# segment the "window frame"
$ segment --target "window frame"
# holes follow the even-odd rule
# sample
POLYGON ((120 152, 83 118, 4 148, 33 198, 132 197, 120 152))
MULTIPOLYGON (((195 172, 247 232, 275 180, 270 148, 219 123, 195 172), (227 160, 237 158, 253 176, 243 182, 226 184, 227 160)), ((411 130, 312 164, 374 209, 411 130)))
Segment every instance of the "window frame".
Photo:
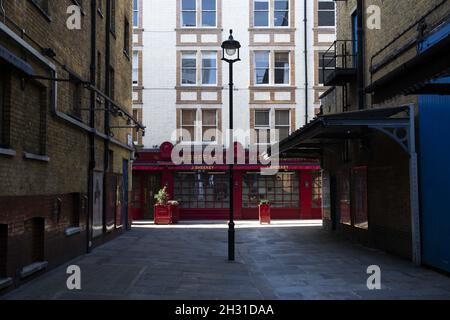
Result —
POLYGON ((273 6, 273 11, 272 18, 273 28, 289 28, 291 24, 291 19, 290 15, 291 9, 291 4, 290 0, 274 0, 273 2, 274 8, 273 6), (276 2, 279 1, 287 1, 288 5, 287 14, 288 23, 287 26, 276 26, 275 23, 276 16, 275 15, 276 12, 286 12, 286 10, 276 10, 276 2))
POLYGON ((271 1, 269 0, 253 0, 253 24, 254 28, 271 28, 271 1), (258 12, 267 12, 267 26, 257 26, 256 23, 256 13, 258 12), (257 10, 256 7, 256 3, 259 2, 267 2, 268 8, 267 10, 257 10))
POLYGON ((218 63, 217 52, 215 51, 201 51, 201 59, 200 78, 200 82, 202 86, 217 86, 218 82, 218 63), (203 75, 204 70, 214 70, 215 72, 215 82, 213 83, 204 83, 204 73, 203 75), (203 60, 204 62, 204 57, 209 54, 214 55, 215 67, 204 67, 203 60))
POLYGON ((216 0, 214 0, 215 4, 215 10, 204 10, 203 7, 203 1, 205 0, 199 0, 199 4, 197 4, 197 11, 199 11, 200 19, 200 27, 203 28, 217 28, 218 26, 218 1, 216 0), (214 12, 215 14, 215 25, 213 26, 205 26, 203 22, 203 13, 205 12, 214 12))
POLYGON ((139 52, 138 50, 134 50, 132 54, 132 85, 135 86, 139 85, 139 71, 140 67, 139 60, 139 52))
POLYGON ((183 0, 179 0, 180 2, 180 23, 182 28, 197 28, 198 26, 198 4, 197 0, 194 0, 195 5, 195 9, 194 10, 190 9, 183 9, 183 0), (195 25, 193 26, 188 26, 184 25, 184 14, 185 12, 189 12, 190 13, 194 12, 195 16, 195 25))
POLYGON ((254 112, 254 120, 253 127, 255 131, 256 137, 256 145, 270 145, 272 141, 271 137, 272 123, 272 118, 271 116, 272 114, 270 109, 255 109, 254 112), (257 122, 257 113, 268 113, 268 125, 258 125, 257 122), (266 142, 260 142, 259 130, 267 130, 268 136, 267 135, 268 141, 266 142))
POLYGON ((334 0, 318 0, 317 3, 317 27, 320 28, 336 28, 337 19, 336 18, 336 4, 334 0), (334 12, 334 25, 320 25, 320 12, 329 12, 332 11, 334 12), (327 3, 331 3, 334 5, 334 9, 333 10, 329 9, 320 9, 320 3, 322 2, 327 3))
POLYGON ((180 116, 180 126, 181 132, 180 139, 181 143, 193 143, 197 142, 197 120, 198 110, 196 109, 181 109, 180 116), (184 124, 184 112, 193 112, 194 114, 194 120, 192 125, 190 124, 184 124), (185 127, 192 128, 193 130, 193 134, 194 136, 189 140, 184 140, 183 134, 184 130, 185 127))
POLYGON ((140 25, 140 21, 139 12, 140 7, 139 0, 133 0, 133 10, 132 8, 133 16, 133 29, 138 29, 140 25))
POLYGON ((202 108, 204 109, 200 109, 202 119, 201 123, 201 127, 202 137, 201 139, 202 143, 213 144, 218 142, 218 115, 218 110, 216 109, 212 109, 202 108), (207 112, 212 112, 212 110, 215 114, 215 124, 213 125, 205 125, 204 122, 204 113, 207 112), (205 128, 207 128, 207 130, 215 129, 216 134, 215 135, 215 140, 205 140, 205 128))
POLYGON ((186 52, 181 52, 180 71, 181 72, 180 77, 180 82, 181 86, 191 87, 199 85, 198 84, 198 80, 199 82, 198 75, 198 55, 196 51, 184 51, 186 52), (194 75, 195 73, 195 82, 193 83, 184 83, 184 81, 183 74, 184 70, 195 70, 194 75), (184 57, 188 55, 192 55, 195 59, 195 67, 183 67, 183 63, 184 57))
MULTIPOLYGON (((287 109, 275 109, 274 112, 275 116, 274 125, 274 129, 277 130, 280 128, 288 128, 289 132, 288 136, 292 133, 291 122, 292 117, 291 112, 291 110, 287 109), (286 125, 278 124, 277 123, 277 113, 279 112, 287 112, 288 116, 288 122, 286 125)), ((283 140, 279 138, 279 135, 277 135, 277 140, 279 140, 278 142, 282 141, 283 140)))
POLYGON ((271 72, 272 67, 271 58, 271 51, 269 50, 254 50, 253 53, 253 67, 254 73, 253 78, 254 76, 254 82, 255 86, 270 86, 272 77, 271 72), (263 70, 264 68, 259 67, 258 69, 257 64, 256 57, 258 53, 267 53, 268 63, 268 68, 267 66, 268 74, 268 78, 267 83, 258 83, 257 71, 259 70, 263 70))
POLYGON ((289 51, 280 51, 276 50, 273 54, 274 56, 273 73, 273 85, 280 86, 287 86, 291 85, 291 63, 292 65, 291 56, 291 52, 289 51), (285 71, 287 68, 288 72, 288 82, 286 83, 276 83, 276 73, 277 69, 281 69, 285 71), (276 66, 276 58, 277 54, 286 54, 288 58, 288 67, 286 68, 287 67, 280 68, 276 66))

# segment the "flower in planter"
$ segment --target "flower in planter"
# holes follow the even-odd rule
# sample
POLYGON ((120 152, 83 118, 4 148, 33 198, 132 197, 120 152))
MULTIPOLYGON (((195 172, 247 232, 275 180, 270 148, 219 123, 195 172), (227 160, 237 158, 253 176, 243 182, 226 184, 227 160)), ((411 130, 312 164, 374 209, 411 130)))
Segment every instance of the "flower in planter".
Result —
POLYGON ((261 200, 260 201, 260 205, 270 205, 270 201, 269 200, 265 200, 263 199, 261 200))
POLYGON ((167 191, 167 187, 162 188, 164 189, 159 190, 159 191, 154 197, 157 202, 158 205, 167 205, 168 203, 168 201, 169 195, 167 191))

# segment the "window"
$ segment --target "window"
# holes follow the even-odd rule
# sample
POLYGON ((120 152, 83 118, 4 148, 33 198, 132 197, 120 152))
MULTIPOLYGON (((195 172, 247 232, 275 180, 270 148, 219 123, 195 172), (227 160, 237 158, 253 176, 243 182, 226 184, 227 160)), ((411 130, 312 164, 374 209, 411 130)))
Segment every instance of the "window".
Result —
POLYGON ((274 26, 278 27, 282 27, 289 26, 289 0, 275 0, 274 15, 274 26))
POLYGON ((130 50, 130 25, 128 19, 125 18, 124 23, 124 52, 129 58, 130 50))
POLYGON ((196 0, 181 0, 182 2, 182 26, 185 27, 194 27, 197 25, 196 20, 196 0))
POLYGON ((195 130, 196 120, 196 109, 186 109, 181 111, 181 121, 182 137, 182 141, 185 142, 191 142, 196 140, 195 130))
POLYGON ((330 0, 319 0, 318 5, 318 26, 321 27, 334 27, 335 25, 335 5, 334 1, 330 0))
POLYGON ((103 90, 102 79, 102 55, 100 51, 98 51, 97 54, 97 84, 96 84, 98 89, 102 91, 103 90))
POLYGON ((133 26, 134 28, 138 28, 139 26, 139 13, 138 0, 133 0, 133 26))
POLYGON ((201 7, 202 12, 201 16, 202 26, 205 27, 215 27, 216 25, 216 0, 202 0, 202 9, 201 7))
POLYGON ((260 144, 266 144, 270 143, 270 110, 255 110, 255 121, 254 125, 257 137, 257 143, 260 144))
MULTIPOLYGON (((47 110, 47 92, 46 88, 36 83, 28 83, 26 89, 25 93, 21 99, 22 112, 25 116, 23 120, 22 134, 28 138, 24 140, 24 152, 36 155, 46 155, 47 110)), ((67 108, 72 108, 70 99, 67 103, 71 105, 67 108)), ((18 81, 19 80, 18 76, 14 75, 18 81)))
POLYGON ((335 69, 336 65, 336 61, 332 55, 331 57, 331 53, 326 54, 325 56, 325 52, 319 52, 319 84, 324 84, 325 81, 328 77, 335 69))
POLYGON ((269 25, 269 0, 255 0, 254 3, 254 23, 255 27, 268 27, 269 25))
POLYGON ((287 52, 276 52, 275 55, 275 84, 289 84, 290 80, 290 74, 289 53, 287 52))
POLYGON ((109 0, 110 2, 110 31, 114 33, 115 33, 116 29, 116 0, 109 0))
POLYGON ((174 198, 180 200, 181 207, 185 209, 201 209, 206 208, 225 209, 229 208, 229 176, 224 172, 216 172, 196 171, 198 172, 181 173, 177 173, 174 178, 175 182, 174 194, 174 198))
POLYGON ((70 75, 70 80, 69 85, 70 91, 71 105, 71 109, 70 111, 71 115, 81 120, 82 95, 82 87, 81 83, 79 79, 72 75, 70 75))
POLYGON ((197 82, 196 76, 197 64, 196 53, 192 52, 194 53, 183 53, 182 56, 182 84, 187 85, 195 85, 197 82))
POLYGON ((109 71, 110 75, 110 97, 113 101, 115 98, 115 72, 113 68, 111 66, 109 71))
POLYGON ((139 81, 139 53, 138 51, 134 51, 133 54, 132 65, 133 63, 132 79, 132 83, 133 85, 137 85, 139 81))
POLYGON ((32 0, 33 3, 37 6, 48 15, 49 11, 48 0, 32 0))
POLYGON ((320 171, 314 171, 312 174, 312 208, 322 208, 322 175, 320 171))
POLYGON ((339 204, 340 222, 343 224, 351 225, 350 200, 350 183, 348 175, 346 172, 339 174, 338 179, 338 196, 339 204))
POLYGON ((242 206, 245 208, 257 208, 261 200, 269 200, 273 208, 299 208, 299 175, 295 172, 285 172, 274 175, 261 175, 255 172, 256 173, 248 173, 243 176, 242 206))
POLYGON ((203 52, 202 55, 202 84, 207 85, 213 85, 217 83, 217 53, 215 52, 203 52))
POLYGON ((202 138, 204 142, 213 142, 217 141, 217 111, 215 110, 202 110, 202 138))
POLYGON ((286 138, 290 135, 290 111, 288 110, 276 110, 275 113, 275 129, 277 130, 278 134, 278 141, 281 141, 286 138))
POLYGON ((258 84, 269 84, 270 61, 269 63, 270 52, 268 51, 259 51, 255 52, 255 83, 258 84))

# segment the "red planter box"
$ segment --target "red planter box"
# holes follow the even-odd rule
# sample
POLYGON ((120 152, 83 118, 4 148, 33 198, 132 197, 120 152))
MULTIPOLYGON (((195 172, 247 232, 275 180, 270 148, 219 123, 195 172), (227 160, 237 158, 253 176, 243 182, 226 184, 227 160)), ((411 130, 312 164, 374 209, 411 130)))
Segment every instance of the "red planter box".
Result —
POLYGON ((259 219, 261 224, 269 224, 271 223, 271 219, 270 206, 269 204, 263 204, 259 206, 259 219))
POLYGON ((158 225, 167 225, 172 223, 172 219, 171 206, 169 205, 155 205, 154 208, 154 223, 158 225))

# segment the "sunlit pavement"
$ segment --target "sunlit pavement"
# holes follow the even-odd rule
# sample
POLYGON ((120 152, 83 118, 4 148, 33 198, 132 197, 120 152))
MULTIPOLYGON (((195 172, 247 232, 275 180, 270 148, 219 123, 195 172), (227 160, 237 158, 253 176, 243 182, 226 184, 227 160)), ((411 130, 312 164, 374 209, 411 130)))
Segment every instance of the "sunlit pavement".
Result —
POLYGON ((52 271, 1 298, 12 299, 314 299, 450 299, 450 278, 430 270, 415 267, 409 262, 381 252, 346 242, 323 231, 320 221, 274 221, 269 227, 253 221, 236 222, 236 263, 227 262, 227 222, 216 222, 185 222, 172 226, 156 226, 149 222, 141 222, 134 225, 132 231, 94 250, 92 254, 83 256, 70 263, 81 267, 82 289, 78 291, 69 291, 66 286, 68 264, 52 271), (378 265, 381 269, 382 290, 368 290, 367 285, 367 268, 371 265, 378 265))

